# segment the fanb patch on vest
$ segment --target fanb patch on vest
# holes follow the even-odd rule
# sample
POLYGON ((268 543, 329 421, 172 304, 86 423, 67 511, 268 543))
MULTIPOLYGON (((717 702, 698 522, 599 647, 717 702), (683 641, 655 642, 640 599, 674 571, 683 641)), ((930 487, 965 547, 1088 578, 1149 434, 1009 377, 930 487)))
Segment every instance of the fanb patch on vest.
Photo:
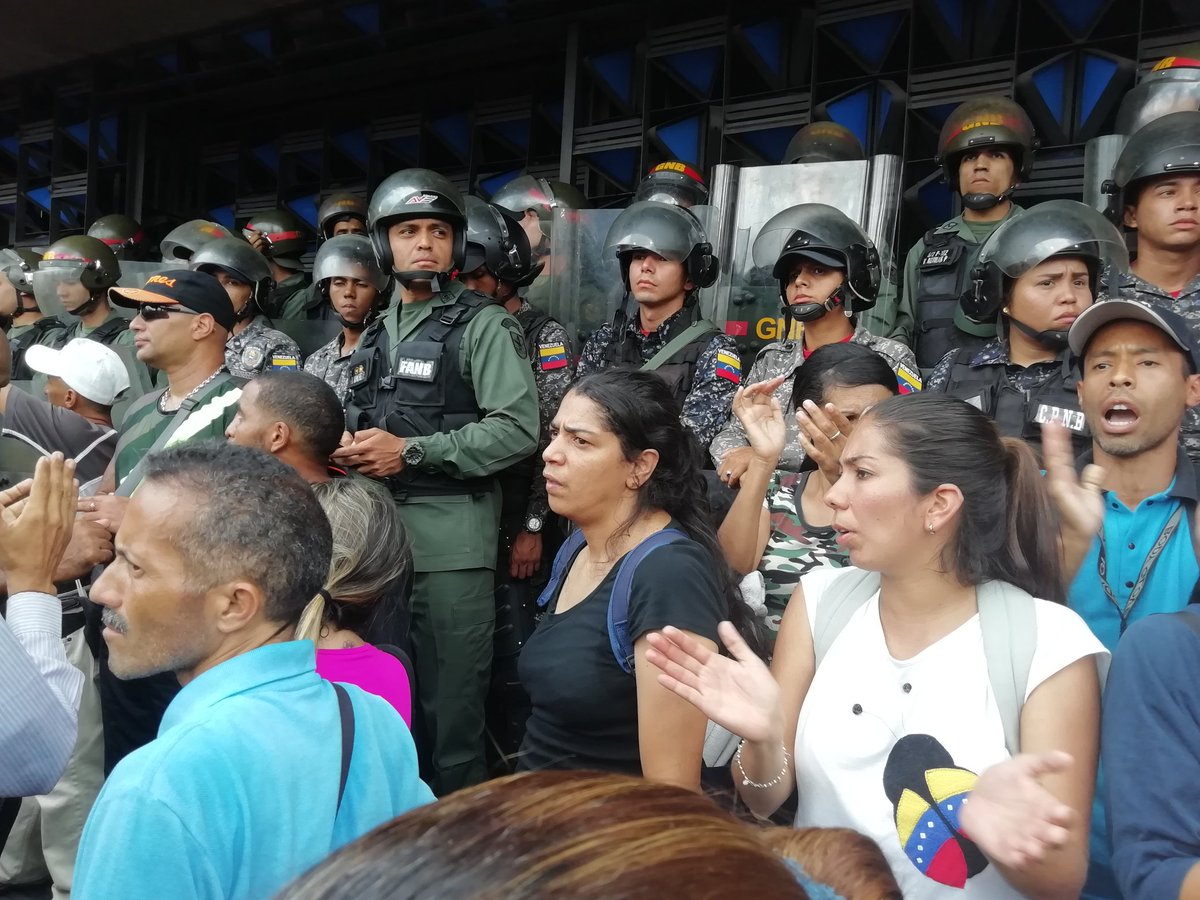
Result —
POLYGON ((539 366, 544 371, 550 371, 566 367, 569 364, 565 345, 561 343, 538 344, 539 366))
POLYGON ((261 366, 264 360, 264 354, 261 348, 254 346, 246 347, 241 356, 241 363, 244 368, 257 371, 261 366))
POLYGON ((398 377, 425 382, 433 382, 436 372, 436 361, 431 359, 424 359, 400 356, 396 364, 395 373, 398 377))
POLYGON ((269 368, 274 371, 289 370, 296 369, 299 365, 299 359, 291 354, 280 356, 273 356, 269 368))
POLYGON ((1077 434, 1083 434, 1087 432, 1086 420, 1083 412, 1069 409, 1056 407, 1045 404, 1039 404, 1034 415, 1034 421, 1039 424, 1054 423, 1058 424, 1077 434))
POLYGON ((369 367, 366 362, 358 362, 352 367, 349 377, 349 387, 356 388, 364 384, 368 381, 370 373, 369 367))
POLYGON ((949 267, 956 264, 963 251, 962 243, 956 242, 946 246, 936 246, 927 250, 922 257, 919 265, 921 269, 929 269, 949 267))
POLYGON ((529 359, 528 349, 523 329, 517 321, 510 317, 503 318, 503 325, 508 331, 515 350, 518 356, 523 359, 529 359))
POLYGON ((923 383, 919 373, 901 363, 896 366, 896 373, 899 391, 902 394, 917 392, 922 389, 923 383))
POLYGON ((718 351, 717 356, 715 373, 718 377, 732 381, 735 385, 740 384, 741 374, 741 366, 739 358, 734 354, 724 351, 718 351))

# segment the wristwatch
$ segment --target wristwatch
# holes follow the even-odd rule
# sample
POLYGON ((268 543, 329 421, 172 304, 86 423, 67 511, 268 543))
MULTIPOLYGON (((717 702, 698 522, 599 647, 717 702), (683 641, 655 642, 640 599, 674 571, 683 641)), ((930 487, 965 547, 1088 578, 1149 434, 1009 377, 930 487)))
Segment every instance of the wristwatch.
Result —
POLYGON ((536 515, 532 515, 526 518, 524 527, 525 531, 533 534, 537 534, 542 530, 544 523, 543 517, 536 515))
POLYGON ((425 457, 425 447, 419 443, 410 440, 406 442, 405 446, 402 452, 402 459, 406 466, 416 466, 421 464, 425 457))

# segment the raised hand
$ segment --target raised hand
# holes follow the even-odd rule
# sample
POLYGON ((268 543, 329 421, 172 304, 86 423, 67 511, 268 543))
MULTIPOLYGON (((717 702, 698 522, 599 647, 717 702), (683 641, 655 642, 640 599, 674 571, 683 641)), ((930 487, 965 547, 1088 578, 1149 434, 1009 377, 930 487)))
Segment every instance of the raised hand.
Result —
POLYGON ((1058 424, 1042 424, 1042 450, 1048 491, 1059 512, 1063 529, 1073 534, 1064 536, 1089 541, 1099 533, 1104 521, 1104 505, 1101 485, 1105 471, 1095 464, 1087 466, 1080 475, 1076 475, 1068 431, 1058 424))
POLYGON ((65 460, 61 453, 55 453, 37 461, 33 481, 27 486, 23 483, 0 498, 5 505, 0 511, 0 567, 6 572, 9 594, 27 590, 54 593, 54 576, 72 533, 77 492, 74 476, 75 460, 65 460))
POLYGON ((1003 866, 1018 870, 1040 862, 1049 852, 1065 845, 1076 816, 1075 812, 1042 786, 1039 779, 1046 775, 1064 771, 1073 764, 1073 758, 1067 753, 1056 751, 1042 754, 1022 754, 988 768, 979 777, 961 811, 960 821, 964 832, 990 859, 1003 866))
POLYGON ((733 658, 722 656, 674 627, 668 626, 658 633, 648 633, 647 660, 660 669, 659 683, 694 705, 708 718, 735 734, 749 741, 781 743, 783 730, 779 688, 766 665, 754 654, 730 622, 721 622, 717 633, 733 658))
POLYGON ((853 426, 834 404, 826 404, 823 409, 811 400, 805 400, 795 415, 799 430, 801 445, 807 457, 812 459, 829 483, 835 482, 841 475, 840 457, 848 436, 853 426))
POLYGON ((787 441, 787 430, 780 404, 774 397, 774 392, 785 380, 786 376, 779 376, 770 380, 744 386, 738 389, 732 405, 732 411, 742 424, 755 457, 759 458, 774 467, 782 453, 787 441))

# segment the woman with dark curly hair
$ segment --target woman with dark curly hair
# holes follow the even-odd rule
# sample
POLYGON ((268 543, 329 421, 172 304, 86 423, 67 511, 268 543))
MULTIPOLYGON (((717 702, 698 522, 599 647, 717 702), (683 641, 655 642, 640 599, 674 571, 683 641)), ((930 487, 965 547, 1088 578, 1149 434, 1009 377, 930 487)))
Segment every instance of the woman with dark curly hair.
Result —
POLYGON ((682 629, 711 650, 717 648, 717 624, 723 619, 745 622, 745 608, 708 519, 698 443, 680 421, 680 408, 663 380, 651 373, 617 369, 598 372, 579 379, 564 398, 551 427, 551 443, 543 455, 550 508, 581 529, 583 542, 568 542, 555 565, 561 576, 551 581, 545 615, 522 652, 518 670, 533 705, 519 759, 521 769, 587 768, 636 774, 698 790, 706 718, 691 705, 660 685, 645 658, 646 636, 669 624, 682 629), (628 594, 627 637, 632 659, 618 660, 608 615, 624 558, 643 542, 666 529, 674 540, 652 550, 633 569, 628 594))

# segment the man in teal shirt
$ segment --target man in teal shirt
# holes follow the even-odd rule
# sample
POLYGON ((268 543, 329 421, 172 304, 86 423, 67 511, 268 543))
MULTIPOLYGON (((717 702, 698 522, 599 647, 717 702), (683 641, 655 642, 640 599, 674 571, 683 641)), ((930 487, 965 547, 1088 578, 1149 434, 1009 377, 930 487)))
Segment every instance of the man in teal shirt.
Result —
POLYGON ((418 776, 414 746, 401 717, 386 701, 344 684, 348 710, 332 685, 316 675, 314 644, 292 640, 295 623, 327 578, 332 539, 328 522, 307 483, 289 467, 260 451, 229 444, 204 443, 177 447, 148 458, 143 482, 131 500, 116 538, 116 558, 92 589, 92 597, 102 608, 111 669, 123 679, 172 670, 184 686, 167 709, 157 739, 129 755, 116 767, 97 800, 83 833, 73 891, 78 898, 261 898, 271 896, 333 850, 407 810, 433 800, 418 776))

